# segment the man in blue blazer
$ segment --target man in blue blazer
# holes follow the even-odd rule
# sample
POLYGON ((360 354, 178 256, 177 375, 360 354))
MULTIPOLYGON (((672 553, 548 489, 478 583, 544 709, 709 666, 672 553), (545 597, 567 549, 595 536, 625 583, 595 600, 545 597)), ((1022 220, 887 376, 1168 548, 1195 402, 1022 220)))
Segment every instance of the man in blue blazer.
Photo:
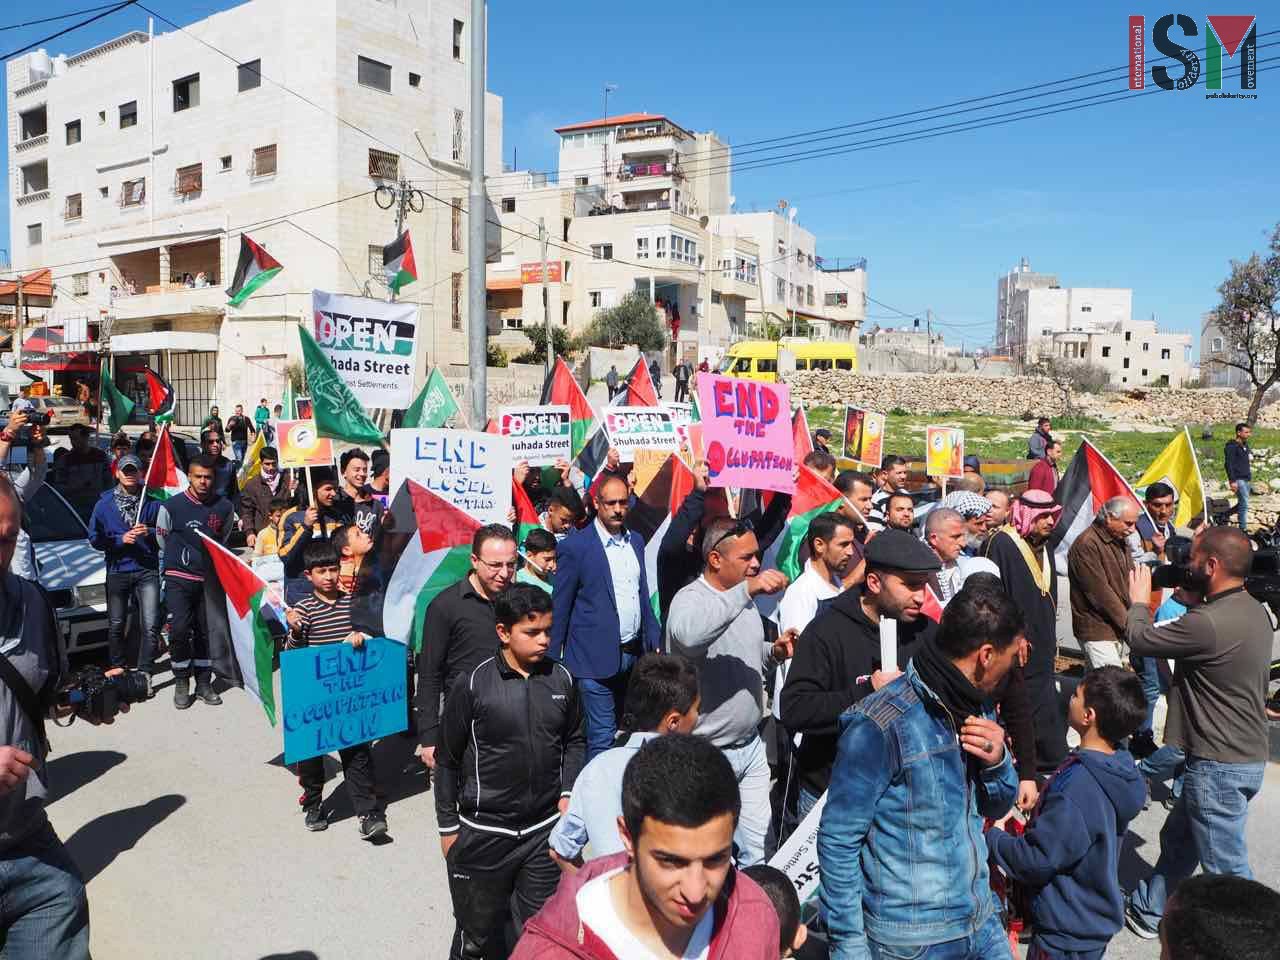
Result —
POLYGON ((553 597, 553 620, 550 656, 561 660, 578 685, 586 718, 587 760, 612 747, 623 708, 623 699, 632 666, 642 653, 659 650, 660 630, 650 603, 650 590, 645 571, 643 540, 625 527, 629 503, 629 488, 624 476, 608 473, 598 486, 595 496, 597 515, 592 524, 558 542, 553 597))

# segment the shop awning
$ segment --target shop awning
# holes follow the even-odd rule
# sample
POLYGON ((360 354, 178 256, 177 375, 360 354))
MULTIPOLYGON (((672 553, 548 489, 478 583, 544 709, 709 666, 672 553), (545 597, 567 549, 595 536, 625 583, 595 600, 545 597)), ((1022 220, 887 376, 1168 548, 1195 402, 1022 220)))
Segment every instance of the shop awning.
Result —
MULTIPOLYGON (((53 287, 51 269, 46 268, 22 276, 21 281, 24 305, 34 307, 52 307, 53 287)), ((0 281, 0 305, 17 306, 19 280, 0 281)))
POLYGON ((506 291, 521 290, 523 285, 522 281, 518 276, 514 278, 491 278, 487 280, 487 290, 492 292, 495 291, 506 291))
POLYGON ((199 332, 167 331, 153 331, 149 332, 126 334, 118 334, 111 337, 110 346, 112 354, 137 353, 147 353, 168 350, 183 352, 218 352, 218 334, 199 332))
MULTIPOLYGON (((80 372, 94 373, 98 371, 98 354, 80 349, 68 350, 61 333, 58 329, 43 326, 35 328, 23 343, 21 370, 26 371, 80 372)), ((77 342, 76 347, 83 346, 77 342)))

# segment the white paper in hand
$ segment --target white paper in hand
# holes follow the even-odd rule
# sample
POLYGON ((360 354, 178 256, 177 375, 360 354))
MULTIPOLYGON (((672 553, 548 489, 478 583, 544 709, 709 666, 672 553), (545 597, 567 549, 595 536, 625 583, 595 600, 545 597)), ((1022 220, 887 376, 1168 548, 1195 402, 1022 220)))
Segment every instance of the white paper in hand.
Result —
POLYGON ((879 630, 881 661, 881 670, 887 672, 895 672, 899 670, 897 659, 897 620, 882 617, 879 621, 879 630))

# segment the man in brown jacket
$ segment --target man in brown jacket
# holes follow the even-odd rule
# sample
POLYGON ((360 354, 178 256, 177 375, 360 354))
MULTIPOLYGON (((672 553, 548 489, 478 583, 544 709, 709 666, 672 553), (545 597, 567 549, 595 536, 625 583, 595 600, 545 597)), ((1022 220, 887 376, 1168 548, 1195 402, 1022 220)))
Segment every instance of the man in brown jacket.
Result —
POLYGON ((1114 497, 1103 504, 1092 524, 1078 536, 1068 552, 1068 575, 1070 587, 1070 602, 1074 632, 1090 670, 1109 665, 1121 666, 1125 661, 1124 648, 1129 602, 1129 575, 1132 565, 1127 538, 1134 531, 1139 511, 1135 502, 1126 497, 1114 497))
POLYGON ((278 454, 275 448, 268 446, 262 448, 259 454, 260 470, 253 478, 246 482, 239 498, 239 514, 248 547, 254 547, 258 533, 268 525, 271 502, 278 495, 288 495, 287 483, 278 468, 278 454))

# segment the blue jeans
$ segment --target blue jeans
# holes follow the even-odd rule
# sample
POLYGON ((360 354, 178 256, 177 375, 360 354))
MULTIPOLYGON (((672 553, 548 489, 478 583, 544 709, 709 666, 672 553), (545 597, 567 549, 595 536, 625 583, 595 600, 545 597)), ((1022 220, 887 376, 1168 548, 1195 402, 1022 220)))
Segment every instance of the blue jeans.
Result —
POLYGON ((1232 483, 1238 498, 1238 521, 1241 529, 1247 531, 1247 516, 1249 493, 1249 480, 1239 479, 1232 483))
POLYGON ((1208 873, 1252 878, 1246 849, 1245 830, 1249 802, 1262 786, 1265 763, 1227 764, 1191 756, 1187 758, 1183 791, 1161 830, 1161 852, 1153 872, 1137 886, 1132 895, 1132 908, 1150 927, 1156 928, 1163 913, 1168 895, 1200 865, 1208 873))
POLYGON ((244 458, 247 451, 247 443, 241 442, 233 442, 232 445, 233 456, 237 469, 243 464, 244 458))
POLYGON ((978 930, 970 936, 942 943, 924 946, 882 945, 868 938, 867 943, 870 955, 875 960, 1011 960, 1008 936, 1002 925, 999 914, 993 912, 978 930))
POLYGON ((1143 691, 1147 702, 1145 724, 1138 732, 1151 734, 1153 730, 1155 709, 1158 698, 1164 691, 1157 665, 1157 658, 1139 656, 1131 653, 1130 658, 1131 664, 1141 680, 1143 691))
POLYGON ((747 867, 764 861, 765 840, 771 817, 770 794, 770 771, 765 743, 757 736, 753 741, 741 747, 721 750, 732 767, 738 781, 741 805, 740 813, 734 835, 734 842, 737 848, 738 866, 747 867))
POLYGON ((39 831, 0 854, 0 954, 7 960, 89 960, 89 914, 85 888, 79 871, 51 826, 46 823, 39 831))
POLYGON ((129 572, 107 573, 106 580, 108 615, 108 632, 109 666, 114 667, 128 666, 128 656, 125 641, 125 625, 131 596, 136 598, 140 623, 141 642, 136 667, 145 671, 150 669, 160 637, 160 584, 158 571, 152 570, 140 570, 129 572))
POLYGON ((613 746, 623 707, 626 688, 636 657, 623 653, 621 657, 621 665, 619 673, 604 679, 578 678, 577 684, 585 716, 587 745, 586 762, 613 746))
POLYGON ((1166 743, 1148 757, 1137 762, 1136 766, 1141 775, 1148 780, 1160 782, 1171 780, 1171 795, 1175 800, 1182 794, 1184 783, 1185 752, 1180 748, 1166 743))

